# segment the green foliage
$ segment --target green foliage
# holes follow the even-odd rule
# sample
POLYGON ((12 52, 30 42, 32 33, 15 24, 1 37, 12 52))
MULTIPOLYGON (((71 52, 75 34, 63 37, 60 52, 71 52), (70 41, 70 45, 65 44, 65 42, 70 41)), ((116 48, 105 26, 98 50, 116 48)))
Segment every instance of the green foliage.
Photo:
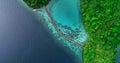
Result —
POLYGON ((48 4, 50 0, 23 0, 29 7, 34 8, 40 8, 48 4))
POLYGON ((84 54, 84 63, 117 63, 115 62, 116 60, 116 56, 117 52, 116 49, 119 44, 120 46, 120 0, 82 0, 81 2, 81 6, 82 18, 85 28, 90 36, 86 44, 85 43, 84 54))

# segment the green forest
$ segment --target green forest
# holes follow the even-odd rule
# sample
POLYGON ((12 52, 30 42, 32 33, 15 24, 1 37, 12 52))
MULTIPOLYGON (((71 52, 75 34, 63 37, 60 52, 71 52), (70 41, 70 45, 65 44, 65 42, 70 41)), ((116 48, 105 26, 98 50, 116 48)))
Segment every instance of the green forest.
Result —
POLYGON ((89 35, 89 39, 88 39, 86 44, 85 45, 84 52, 83 56, 84 54, 84 63, 116 63, 116 61, 117 49, 116 49, 119 44, 120 46, 120 0, 81 0, 81 6, 82 20, 86 30, 87 31, 89 35))
POLYGON ((50 0, 23 0, 28 6, 35 9, 40 8, 48 4, 50 0))

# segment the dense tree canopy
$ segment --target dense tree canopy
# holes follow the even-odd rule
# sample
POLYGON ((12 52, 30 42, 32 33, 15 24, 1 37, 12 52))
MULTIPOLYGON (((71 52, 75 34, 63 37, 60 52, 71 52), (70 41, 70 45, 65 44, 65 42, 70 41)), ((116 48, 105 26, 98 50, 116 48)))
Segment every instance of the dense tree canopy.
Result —
POLYGON ((26 4, 32 8, 40 8, 48 4, 50 0, 23 0, 26 4))
POLYGON ((83 55, 84 53, 84 62, 87 63, 116 63, 117 48, 120 44, 120 10, 119 12, 120 8, 120 0, 82 0, 81 5, 82 18, 85 28, 87 31, 90 37, 89 38, 85 45, 84 51, 83 55))

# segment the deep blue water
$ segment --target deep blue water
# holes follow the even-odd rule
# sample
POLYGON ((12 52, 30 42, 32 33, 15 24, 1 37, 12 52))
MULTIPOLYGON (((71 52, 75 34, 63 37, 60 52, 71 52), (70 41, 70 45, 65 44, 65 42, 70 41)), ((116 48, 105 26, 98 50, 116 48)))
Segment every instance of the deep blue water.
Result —
POLYGON ((0 0, 0 63, 72 63, 72 61, 69 55, 56 45, 53 39, 49 33, 45 28, 42 23, 38 22, 38 19, 33 15, 31 11, 30 11, 20 4, 18 0, 0 0))

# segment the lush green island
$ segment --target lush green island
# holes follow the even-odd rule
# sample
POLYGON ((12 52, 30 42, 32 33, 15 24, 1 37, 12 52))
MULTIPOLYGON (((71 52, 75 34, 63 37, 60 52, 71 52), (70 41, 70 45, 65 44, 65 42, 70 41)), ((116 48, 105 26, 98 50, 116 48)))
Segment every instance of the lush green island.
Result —
MULTIPOLYGON (((82 20, 84 24, 85 28, 87 31, 89 35, 89 39, 88 39, 86 44, 85 44, 83 56, 84 56, 84 63, 116 63, 116 60, 117 50, 116 50, 118 45, 120 45, 120 0, 98 0, 100 1, 96 0, 81 0, 81 6, 82 20)), ((29 6, 32 8, 39 8, 44 6, 47 5, 50 0, 24 0, 27 4, 29 6)))
POLYGON ((82 20, 84 24, 85 28, 90 36, 85 46, 84 51, 84 62, 87 63, 116 63, 116 55, 117 51, 116 49, 119 44, 120 46, 120 0, 82 0, 81 3, 82 20))
POLYGON ((26 3, 29 7, 33 8, 37 9, 35 8, 40 8, 48 4, 50 0, 23 0, 25 3, 26 1, 26 3))

